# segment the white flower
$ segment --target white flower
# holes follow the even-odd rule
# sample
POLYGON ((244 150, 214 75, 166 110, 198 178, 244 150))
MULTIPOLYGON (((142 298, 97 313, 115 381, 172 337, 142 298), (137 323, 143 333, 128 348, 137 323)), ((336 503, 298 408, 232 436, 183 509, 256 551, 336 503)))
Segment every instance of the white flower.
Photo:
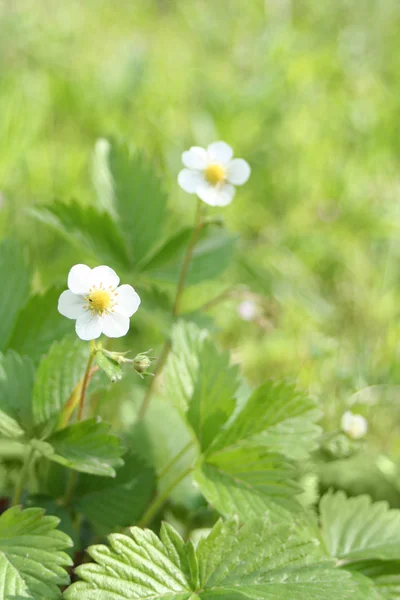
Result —
POLYGON ((343 431, 348 434, 351 438, 355 439, 359 439, 365 436, 368 430, 368 423, 366 419, 362 416, 358 414, 354 414, 350 411, 346 411, 343 415, 341 419, 341 426, 343 431))
POLYGON ((182 189, 191 194, 197 194, 200 199, 212 206, 225 206, 230 204, 235 194, 235 185, 243 185, 249 178, 251 170, 247 162, 242 159, 233 159, 233 149, 223 141, 218 141, 209 145, 207 150, 200 147, 192 147, 182 154, 182 161, 186 168, 180 171, 178 178, 178 182, 182 189))
POLYGON ((239 304, 238 309, 238 313, 241 318, 246 321, 251 321, 258 316, 258 308, 256 304, 253 300, 245 300, 239 304))
POLYGON ((100 266, 90 269, 87 265, 79 264, 71 268, 68 277, 68 289, 61 294, 58 303, 58 310, 65 317, 76 320, 76 333, 82 340, 90 340, 98 338, 102 333, 111 338, 123 337, 129 331, 130 317, 137 311, 140 304, 140 297, 130 285, 119 285, 119 278, 112 268, 105 266, 100 266))

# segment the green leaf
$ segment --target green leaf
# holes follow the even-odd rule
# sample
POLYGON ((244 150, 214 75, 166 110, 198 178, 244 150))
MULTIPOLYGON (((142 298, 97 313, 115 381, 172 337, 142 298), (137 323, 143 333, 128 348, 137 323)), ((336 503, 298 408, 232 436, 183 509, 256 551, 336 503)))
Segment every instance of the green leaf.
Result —
POLYGON ((0 433, 7 437, 16 438, 31 434, 32 430, 32 418, 31 411, 32 393, 34 378, 34 368, 31 360, 27 357, 21 357, 15 352, 10 350, 4 355, 0 354, 0 433))
POLYGON ((307 457, 309 451, 315 448, 319 429, 312 423, 319 415, 314 402, 287 383, 268 383, 252 394, 237 412, 235 397, 238 386, 236 367, 230 367, 228 354, 218 352, 207 337, 207 333, 190 324, 179 322, 173 329, 171 338, 172 348, 166 367, 166 396, 184 413, 197 436, 204 456, 197 466, 195 478, 207 500, 223 515, 230 516, 237 514, 244 520, 256 516, 263 516, 267 510, 275 515, 287 515, 286 510, 299 510, 300 506, 294 497, 301 489, 294 481, 296 476, 293 467, 286 457, 294 456, 307 457))
POLYGON ((194 384, 193 394, 189 401, 188 420, 192 426, 198 438, 203 452, 207 449, 234 411, 236 404, 234 397, 238 387, 238 369, 230 365, 230 353, 219 353, 211 341, 205 340, 202 350, 199 356, 199 367, 194 384))
MULTIPOLYGON (((223 230, 219 227, 208 229, 206 235, 202 237, 195 247, 186 280, 186 285, 194 285, 208 279, 212 279, 220 275, 228 267, 232 260, 237 237, 223 230)), ((185 252, 183 248, 181 253, 182 254, 167 264, 162 261, 156 261, 156 265, 150 269, 148 264, 145 270, 150 273, 152 279, 162 282, 171 283, 176 283, 182 268, 185 252)), ((177 238, 177 242, 183 242, 183 232, 182 239, 177 238)))
POLYGON ((167 367, 167 394, 177 407, 187 413, 188 421, 192 427, 199 441, 202 451, 206 450, 234 411, 236 404, 234 397, 238 387, 238 368, 230 365, 230 357, 228 352, 220 353, 212 342, 205 337, 205 333, 192 324, 181 322, 174 327, 172 334, 172 351, 169 357, 167 367))
POLYGON ((115 477, 116 473, 114 468, 124 465, 121 457, 123 450, 119 438, 110 432, 110 425, 95 419, 90 419, 69 426, 55 433, 47 439, 47 443, 53 448, 54 454, 48 455, 49 459, 75 470, 90 474, 111 477, 115 477))
POLYGON ((60 342, 55 342, 47 355, 41 362, 38 369, 34 387, 32 408, 35 424, 40 432, 47 435, 56 428, 62 411, 73 391, 83 378, 89 355, 89 345, 83 342, 74 336, 67 336, 60 342))
POLYGON ((0 245, 0 280, 3 282, 0 297, 0 350, 6 348, 17 318, 19 312, 26 303, 29 293, 31 274, 23 250, 17 243, 10 241, 3 241, 0 245))
POLYGON ((116 213, 114 203, 113 183, 109 167, 109 161, 110 143, 105 138, 99 138, 96 142, 92 156, 92 179, 93 185, 96 191, 98 205, 104 210, 114 217, 116 213))
POLYGON ((357 592, 352 598, 352 600, 364 600, 368 597, 368 600, 384 600, 384 596, 383 596, 378 588, 372 580, 359 572, 352 572, 352 576, 357 585, 357 592))
POLYGON ((53 342, 59 340, 71 330, 71 324, 69 320, 61 316, 57 309, 57 303, 62 290, 54 288, 50 288, 45 294, 32 296, 26 306, 20 313, 14 330, 8 345, 21 354, 27 354, 35 363, 39 362, 40 358, 47 352, 53 342))
MULTIPOLYGON (((192 465, 198 456, 198 448, 195 444, 189 445, 193 439, 193 435, 182 414, 175 409, 165 398, 154 396, 144 419, 137 421, 134 427, 129 430, 131 444, 144 460, 149 461, 156 471, 160 473, 170 466, 158 483, 158 489, 161 494, 185 471, 192 465), (181 458, 171 463, 178 454, 181 458), (186 451, 181 453, 185 447, 186 451)), ((180 484, 175 487, 169 497, 172 502, 187 506, 192 505, 194 498, 198 499, 200 495, 199 491, 193 487, 192 477, 188 476, 180 484)))
POLYGON ((206 461, 201 461, 197 467, 194 476, 202 492, 210 504, 223 515, 227 517, 237 514, 243 521, 269 513, 275 518, 288 519, 287 511, 300 511, 300 505, 294 497, 302 490, 295 482, 295 469, 282 456, 270 453, 263 448, 247 447, 237 448, 233 448, 221 453, 210 456, 206 461))
POLYGON ((294 385, 284 381, 280 382, 269 381, 256 390, 252 394, 236 417, 226 429, 222 430, 212 446, 213 452, 241 444, 267 447, 269 451, 282 453, 289 458, 301 460, 306 459, 311 451, 318 447, 318 440, 321 430, 314 422, 320 417, 320 412, 317 407, 315 401, 299 390, 294 385))
POLYGON ((361 573, 373 581, 376 588, 383 598, 390 600, 400 600, 400 560, 386 561, 388 560, 367 560, 349 564, 344 567, 352 572, 357 572, 361 573))
POLYGON ((80 477, 76 493, 77 498, 74 502, 74 507, 90 521, 99 535, 105 535, 120 527, 125 527, 135 524, 143 514, 154 494, 156 481, 154 471, 135 454, 131 452, 123 457, 125 464, 117 472, 116 479, 103 478, 87 475, 80 477))
POLYGON ((379 502, 373 503, 368 496, 361 496, 354 498, 347 498, 343 492, 338 492, 334 494, 330 493, 322 498, 320 505, 320 514, 322 534, 328 551, 331 556, 346 562, 367 559, 397 559, 400 554, 400 510, 390 509, 386 502, 379 502))
POLYGON ((171 334, 171 344, 172 350, 168 358, 165 368, 167 395, 178 409, 182 412, 187 411, 190 399, 194 390, 194 381, 196 380, 199 369, 199 357, 205 340, 208 334, 206 330, 201 330, 193 323, 188 323, 182 320, 173 326, 171 334))
POLYGON ((121 366, 119 364, 105 356, 101 351, 97 351, 95 356, 97 365, 107 376, 113 383, 122 379, 123 373, 121 366))
POLYGON ((37 508, 30 508, 23 510, 18 507, 13 507, 1 515, 0 520, 0 597, 9 600, 14 598, 32 600, 56 600, 62 596, 59 586, 66 586, 69 582, 69 577, 65 567, 72 565, 72 559, 63 551, 72 545, 70 538, 65 534, 55 529, 60 519, 50 516, 44 516, 44 510, 37 508))
MULTIPOLYGON (((55 499, 50 496, 43 494, 36 494, 28 497, 26 501, 26 507, 34 507, 43 509, 47 515, 50 515, 59 519, 58 529, 68 535, 75 547, 79 543, 79 539, 71 516, 67 508, 63 506, 55 499)), ((73 548, 71 543, 71 548, 66 549, 66 552, 72 557, 77 550, 77 547, 73 548)))
POLYGON ((151 531, 132 527, 130 536, 114 534, 109 537, 109 547, 102 545, 90 547, 88 551, 95 563, 82 565, 76 569, 81 581, 73 584, 65 593, 66 600, 125 600, 129 598, 139 598, 173 600, 217 600, 250 600, 351 600, 358 586, 349 573, 332 567, 331 563, 325 560, 316 540, 299 534, 294 526, 272 526, 263 520, 254 522, 239 530, 235 523, 217 523, 207 539, 200 541, 196 551, 190 542, 185 544, 169 525, 162 525, 160 539, 151 531))
POLYGON ((186 227, 175 233, 162 242, 145 261, 141 263, 141 271, 157 271, 172 262, 179 257, 180 260, 185 251, 194 229, 190 227, 186 227))
POLYGON ((119 145, 113 144, 110 149, 109 158, 110 169, 114 185, 115 204, 119 215, 121 229, 124 235, 131 259, 135 265, 145 258, 151 249, 160 238, 164 222, 167 197, 162 185, 162 180, 158 175, 154 166, 140 154, 133 154, 126 145, 119 145))
POLYGON ((50 226, 63 236, 70 242, 74 242, 80 248, 85 248, 99 261, 112 266, 116 265, 122 268, 129 268, 129 259, 126 248, 115 223, 107 212, 101 212, 93 206, 85 206, 76 202, 65 204, 58 201, 42 207, 37 207, 31 210, 31 214, 40 221, 50 226))

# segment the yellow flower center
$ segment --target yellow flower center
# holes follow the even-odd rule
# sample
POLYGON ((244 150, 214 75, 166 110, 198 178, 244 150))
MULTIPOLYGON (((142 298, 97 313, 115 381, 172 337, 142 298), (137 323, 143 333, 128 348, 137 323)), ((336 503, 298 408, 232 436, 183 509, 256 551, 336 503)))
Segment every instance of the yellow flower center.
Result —
POLYGON ((226 176, 225 169, 221 165, 217 164, 212 164, 207 166, 204 172, 205 177, 208 182, 213 185, 216 185, 224 181, 226 176))
POLYGON ((88 304, 88 308, 101 314, 106 311, 111 307, 112 301, 110 292, 103 289, 95 289, 88 294, 87 298, 88 304))

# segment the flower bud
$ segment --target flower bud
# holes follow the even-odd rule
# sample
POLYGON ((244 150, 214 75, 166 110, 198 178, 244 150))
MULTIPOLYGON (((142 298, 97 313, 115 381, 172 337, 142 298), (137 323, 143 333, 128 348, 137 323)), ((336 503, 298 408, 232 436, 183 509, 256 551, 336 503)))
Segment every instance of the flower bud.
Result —
POLYGON ((147 354, 148 353, 140 353, 134 358, 132 363, 135 370, 140 374, 146 373, 147 370, 151 365, 153 361, 152 360, 147 354))

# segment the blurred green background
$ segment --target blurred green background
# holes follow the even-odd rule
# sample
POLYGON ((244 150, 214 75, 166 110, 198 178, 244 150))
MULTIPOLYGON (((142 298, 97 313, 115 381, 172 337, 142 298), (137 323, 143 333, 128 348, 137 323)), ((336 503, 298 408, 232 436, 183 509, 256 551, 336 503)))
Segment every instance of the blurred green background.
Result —
MULTIPOLYGON (((252 178, 226 210, 210 209, 212 216, 222 215, 229 230, 240 235, 235 262, 222 281, 192 289, 185 298, 189 310, 199 297, 206 303, 221 291, 225 297, 208 312, 215 320, 221 343, 232 349, 249 381, 256 383, 272 375, 293 377, 325 402, 327 429, 338 429, 341 415, 348 405, 368 417, 372 434, 380 449, 395 457, 400 451, 397 434, 400 421, 399 314, 400 310, 399 245, 400 57, 399 49, 400 7, 398 0, 337 0, 328 3, 311 0, 134 0, 0 1, 0 236, 22 238, 36 267, 36 288, 45 289, 51 284, 64 285, 69 267, 83 258, 64 241, 28 215, 31 205, 76 199, 87 205, 96 201, 91 159, 98 138, 123 137, 156 158, 169 190, 170 226, 192 222, 196 200, 179 189, 176 180, 182 151, 193 144, 206 145, 217 138, 225 140, 252 165, 252 178), (257 316, 248 322, 237 311, 243 300, 255 302, 257 316)), ((162 341, 156 325, 137 331, 141 351, 162 341)))

